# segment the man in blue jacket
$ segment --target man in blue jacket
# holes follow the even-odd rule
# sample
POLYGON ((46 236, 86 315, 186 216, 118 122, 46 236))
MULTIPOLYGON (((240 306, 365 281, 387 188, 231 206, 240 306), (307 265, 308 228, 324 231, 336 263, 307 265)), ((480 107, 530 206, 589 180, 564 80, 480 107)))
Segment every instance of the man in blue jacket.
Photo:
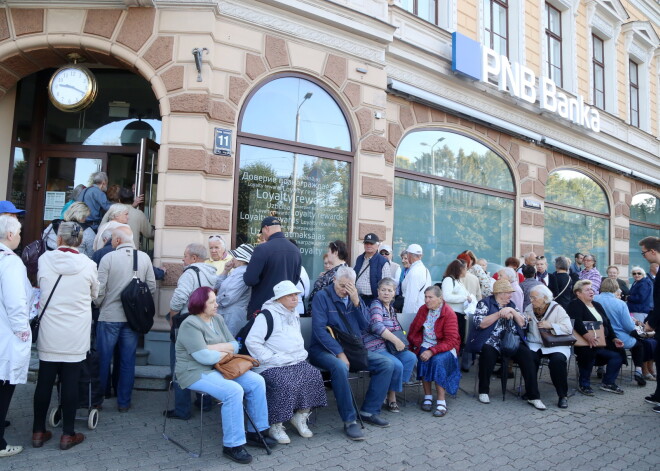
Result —
POLYGON ((364 249, 364 253, 357 257, 354 269, 357 275, 356 284, 359 296, 364 300, 366 306, 370 307, 371 302, 377 297, 378 291, 378 283, 383 278, 392 278, 389 259, 377 252, 381 241, 375 233, 367 233, 363 241, 364 249))
POLYGON ((261 226, 261 234, 265 242, 256 246, 243 278, 246 285, 252 287, 251 297, 249 302, 247 311, 249 315, 260 309, 265 302, 273 296, 273 287, 281 281, 288 280, 295 284, 299 283, 302 263, 300 250, 284 236, 281 230, 281 223, 278 217, 269 216, 263 219, 261 226))
MULTIPOLYGON (((364 440, 364 435, 360 427, 356 422, 357 412, 354 407, 352 395, 348 378, 350 363, 339 342, 328 332, 327 327, 349 333, 361 338, 363 332, 367 330, 369 325, 368 309, 358 295, 355 285, 356 274, 350 267, 344 266, 338 269, 333 283, 317 293, 313 300, 312 337, 309 353, 309 360, 313 365, 330 372, 333 390, 346 435, 353 440, 364 440)), ((363 421, 379 427, 388 427, 389 423, 380 417, 381 406, 386 396, 394 371, 394 366, 388 358, 377 353, 368 351, 368 369, 370 373, 370 383, 359 413, 363 421)))

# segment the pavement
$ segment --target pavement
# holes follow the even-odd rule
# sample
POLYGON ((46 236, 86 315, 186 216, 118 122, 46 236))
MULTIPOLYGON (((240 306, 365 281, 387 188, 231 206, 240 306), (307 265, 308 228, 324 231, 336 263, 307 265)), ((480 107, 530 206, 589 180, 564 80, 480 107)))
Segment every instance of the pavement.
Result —
MULTIPOLYGON (((222 456, 221 432, 218 406, 210 413, 204 413, 204 446, 201 458, 193 458, 162 437, 162 411, 165 407, 166 392, 134 390, 132 409, 126 413, 117 413, 115 399, 106 400, 96 430, 88 430, 86 417, 75 425, 87 436, 85 442, 68 451, 59 451, 60 430, 55 428, 52 440, 39 449, 31 448, 32 401, 35 384, 17 386, 8 416, 12 423, 4 435, 9 443, 24 445, 25 451, 13 457, 0 459, 0 470, 64 470, 68 471, 163 470, 198 470, 239 469, 300 471, 322 469, 326 471, 355 470, 508 470, 660 470, 658 442, 660 435, 660 416, 642 399, 654 391, 655 382, 641 388, 629 380, 630 369, 625 370, 627 379, 617 381, 626 392, 622 396, 598 390, 596 376, 592 381, 596 394, 594 398, 577 394, 569 399, 569 409, 561 410, 556 407, 557 399, 546 368, 543 372, 540 387, 542 398, 549 409, 540 412, 510 392, 503 403, 499 379, 494 377, 491 383, 491 405, 480 404, 472 395, 476 367, 464 376, 457 397, 448 399, 448 414, 442 419, 420 410, 416 402, 418 391, 416 387, 407 388, 408 404, 397 414, 382 412, 391 423, 391 427, 382 429, 366 425, 366 441, 352 442, 343 435, 333 396, 329 390, 330 405, 316 414, 311 428, 315 435, 310 439, 304 439, 288 426, 291 444, 278 446, 269 457, 262 449, 248 448, 254 459, 251 465, 234 464, 222 456)), ((188 421, 168 421, 168 430, 192 449, 199 445, 199 411, 188 421)), ((574 387, 574 372, 570 371, 569 386, 574 387)), ((364 385, 354 385, 359 397, 364 385)), ((509 380, 509 389, 513 390, 513 380, 509 380)))

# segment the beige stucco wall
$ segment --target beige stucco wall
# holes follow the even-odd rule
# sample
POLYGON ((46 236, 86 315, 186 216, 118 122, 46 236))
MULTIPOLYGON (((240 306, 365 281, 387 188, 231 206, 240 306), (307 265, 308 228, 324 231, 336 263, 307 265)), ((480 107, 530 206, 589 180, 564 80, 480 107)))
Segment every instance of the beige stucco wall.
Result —
POLYGON ((0 175, 5 176, 0 178, 0 200, 6 199, 8 181, 6 176, 9 174, 11 157, 10 152, 13 123, 13 119, 4 119, 14 116, 16 92, 15 86, 0 99, 0 117, 4 117, 0 121, 0 175))

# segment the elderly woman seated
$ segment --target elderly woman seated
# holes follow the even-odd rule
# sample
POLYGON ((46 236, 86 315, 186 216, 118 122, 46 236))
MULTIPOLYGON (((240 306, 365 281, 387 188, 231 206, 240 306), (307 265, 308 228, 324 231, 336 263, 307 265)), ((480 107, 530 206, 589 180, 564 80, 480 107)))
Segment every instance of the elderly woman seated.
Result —
POLYGON ((543 285, 537 285, 530 290, 530 297, 531 303, 527 308, 524 313, 528 323, 528 331, 526 342, 530 350, 534 353, 535 368, 537 372, 542 358, 548 358, 551 379, 559 399, 557 404, 559 408, 568 408, 568 381, 567 362, 571 354, 570 346, 544 347, 539 329, 551 329, 555 335, 566 335, 571 334, 573 329, 571 321, 564 308, 553 300, 553 295, 549 288, 543 285))
POLYGON ((529 404, 540 410, 546 410, 545 406, 540 399, 533 353, 522 340, 525 336, 524 332, 527 326, 527 318, 518 311, 511 300, 513 289, 508 280, 500 279, 493 285, 493 295, 483 299, 478 303, 473 320, 474 334, 471 338, 468 347, 471 352, 480 353, 478 379, 479 377, 479 401, 483 403, 490 403, 489 394, 490 378, 497 360, 501 358, 501 335, 512 319, 514 326, 514 335, 519 336, 521 340, 518 349, 511 357, 519 366, 525 382, 525 396, 529 404))
POLYGON ((461 375, 457 357, 461 342, 459 333, 457 316, 449 305, 443 302, 441 287, 435 286, 428 287, 425 291, 425 304, 421 306, 409 329, 408 338, 411 350, 419 357, 418 370, 418 377, 422 382, 425 396, 421 408, 425 411, 432 411, 432 398, 431 383, 435 382, 437 394, 436 406, 433 414, 436 418, 446 416, 447 408, 445 397, 445 390, 451 395, 457 394, 461 375))
POLYGON ((591 386, 590 379, 593 367, 596 362, 607 365, 600 388, 601 390, 622 395, 624 392, 615 382, 622 364, 626 357, 623 348, 623 342, 617 338, 613 330, 608 317, 602 305, 594 300, 594 291, 591 280, 580 280, 574 284, 573 290, 577 298, 569 304, 567 311, 571 319, 575 319, 574 330, 588 342, 590 346, 574 346, 579 373, 578 391, 587 396, 594 396, 591 386), (594 321, 603 322, 606 347, 598 347, 598 339, 595 331, 588 331, 584 324, 585 321, 594 321))
POLYGON ((415 355, 407 349, 405 344, 399 336, 405 335, 397 318, 393 305, 397 284, 393 278, 382 278, 378 284, 378 298, 372 301, 369 312, 370 318, 369 331, 363 335, 363 342, 368 350, 389 357, 394 367, 394 373, 389 388, 386 408, 391 412, 400 412, 399 406, 396 401, 396 392, 402 391, 404 382, 409 381, 413 370, 417 361, 415 355))
POLYGON ((262 305, 262 313, 267 310, 273 318, 272 331, 268 337, 268 327, 265 315, 258 315, 246 339, 246 346, 251 355, 260 362, 260 366, 253 371, 260 373, 265 380, 270 428, 269 435, 279 443, 284 444, 290 443, 290 439, 286 433, 283 423, 290 420, 292 425, 302 437, 310 439, 313 435, 307 424, 307 420, 313 408, 324 407, 328 404, 320 371, 305 361, 307 357, 300 326, 300 320, 297 308, 299 291, 291 281, 284 280, 273 287, 274 297, 262 305))
POLYGON ((635 323, 631 315, 625 302, 617 298, 615 294, 619 289, 619 285, 615 279, 609 277, 602 280, 600 290, 600 294, 594 297, 594 301, 600 303, 609 318, 614 333, 623 343, 623 347, 630 350, 631 355, 635 368, 635 372, 634 377, 639 386, 646 386, 646 380, 642 373, 642 368, 644 361, 645 347, 635 327, 635 323))
MULTIPOLYGON (((249 370, 231 381, 226 379, 212 367, 228 353, 237 353, 238 345, 226 326, 221 316, 217 316, 216 296, 210 287, 200 287, 191 294, 188 305, 189 316, 181 324, 176 342, 176 377, 181 387, 209 394, 222 402, 223 454, 230 459, 242 464, 251 463, 252 457, 243 446, 246 442, 251 445, 262 446, 259 435, 250 422, 248 433, 245 432, 243 415, 243 397, 247 398, 247 410, 259 431, 268 430, 268 413, 265 382, 262 376, 249 370)), ((265 435, 263 438, 270 447, 278 443, 265 435)))

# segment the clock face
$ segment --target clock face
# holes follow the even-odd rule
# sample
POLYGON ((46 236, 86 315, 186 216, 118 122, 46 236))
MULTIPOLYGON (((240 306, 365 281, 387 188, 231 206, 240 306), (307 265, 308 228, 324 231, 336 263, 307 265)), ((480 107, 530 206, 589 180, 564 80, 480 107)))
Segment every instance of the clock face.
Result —
POLYGON ((76 67, 64 67, 55 72, 49 84, 49 92, 51 100, 56 107, 64 111, 78 111, 90 105, 93 101, 96 95, 96 85, 93 75, 84 68, 76 67))

